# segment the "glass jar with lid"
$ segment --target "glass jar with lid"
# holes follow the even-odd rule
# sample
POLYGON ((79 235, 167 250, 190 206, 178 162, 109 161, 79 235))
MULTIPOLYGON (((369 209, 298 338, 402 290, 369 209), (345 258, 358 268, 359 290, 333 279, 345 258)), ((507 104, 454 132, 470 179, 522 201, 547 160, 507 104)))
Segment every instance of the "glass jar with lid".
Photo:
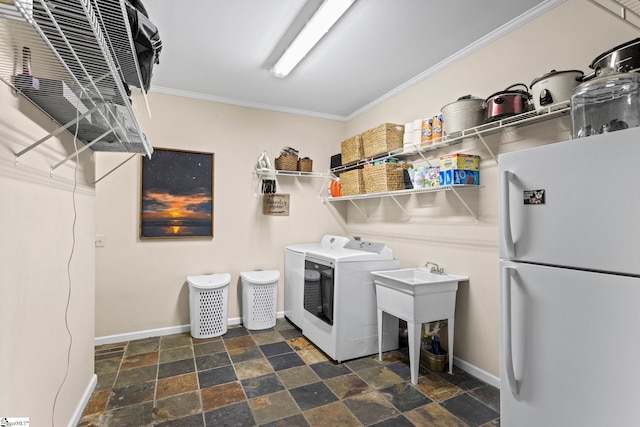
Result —
POLYGON ((571 99, 572 138, 578 138, 640 126, 640 73, 629 72, 627 73, 609 73, 583 83, 574 89, 571 99))

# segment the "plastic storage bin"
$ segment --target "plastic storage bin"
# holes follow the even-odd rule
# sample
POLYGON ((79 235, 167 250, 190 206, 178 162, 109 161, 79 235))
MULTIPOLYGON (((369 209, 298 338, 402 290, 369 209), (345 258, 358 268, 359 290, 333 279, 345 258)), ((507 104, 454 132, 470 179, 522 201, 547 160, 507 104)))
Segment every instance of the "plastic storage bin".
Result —
POLYGON ((209 338, 222 335, 227 332, 228 290, 231 277, 229 273, 206 275, 188 276, 187 281, 189 285, 189 300, 191 336, 194 338, 209 338))
POLYGON ((277 270, 260 270, 240 273, 242 284, 242 298, 243 324, 245 328, 252 330, 257 330, 270 328, 275 326, 276 320, 276 312, 278 281, 281 273, 277 270))

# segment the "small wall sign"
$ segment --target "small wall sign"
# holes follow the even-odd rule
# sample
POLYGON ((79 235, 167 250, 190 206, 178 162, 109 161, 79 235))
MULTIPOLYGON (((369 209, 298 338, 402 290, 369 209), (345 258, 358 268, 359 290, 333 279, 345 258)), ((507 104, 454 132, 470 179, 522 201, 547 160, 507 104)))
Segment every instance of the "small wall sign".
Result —
POLYGON ((290 196, 289 194, 263 194, 263 215, 282 216, 289 216, 290 196))

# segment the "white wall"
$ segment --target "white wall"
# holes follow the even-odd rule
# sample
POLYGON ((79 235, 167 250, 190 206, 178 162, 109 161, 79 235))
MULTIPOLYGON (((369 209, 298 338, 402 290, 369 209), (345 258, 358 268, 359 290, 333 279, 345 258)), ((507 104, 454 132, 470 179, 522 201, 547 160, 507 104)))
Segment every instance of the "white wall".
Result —
MULTIPOLYGON (((362 214, 353 208, 348 209, 349 233, 387 242, 401 260, 403 267, 421 266, 428 260, 438 263, 450 272, 469 276, 470 280, 459 288, 456 310, 456 356, 494 376, 499 377, 499 285, 498 256, 498 187, 497 164, 480 142, 475 141, 432 152, 434 158, 451 152, 465 152, 482 155, 480 177, 482 188, 478 190, 464 190, 463 199, 480 215, 477 222, 451 193, 426 194, 414 196, 406 202, 412 216, 408 221, 389 199, 362 204, 371 213, 368 222, 364 221, 362 214)), ((638 36, 637 32, 584 0, 570 0, 536 19, 368 111, 348 123, 348 135, 352 135, 383 122, 404 123, 438 113, 441 107, 465 94, 486 97, 512 84, 521 82, 529 85, 534 78, 552 70, 580 69, 586 72, 591 61, 599 54, 638 36)), ((540 144, 559 141, 571 137, 569 116, 518 130, 506 130, 503 134, 488 138, 487 142, 494 154, 540 144)))
POLYGON ((67 425, 72 418, 93 378, 94 306, 95 281, 93 236, 94 232, 94 214, 93 163, 89 155, 82 155, 77 173, 78 183, 75 195, 75 214, 73 204, 73 179, 76 162, 71 160, 56 170, 53 177, 49 176, 50 167, 73 152, 72 138, 66 133, 60 139, 54 138, 22 156, 16 166, 15 154, 55 129, 53 123, 28 102, 13 95, 7 85, 0 84, 0 187, 0 301, 2 305, 0 327, 0 417, 29 417, 31 425, 67 425), (53 410, 54 399, 65 375, 70 338, 67 332, 66 322, 73 340, 70 352, 68 375, 58 397, 54 415, 53 410), (75 216, 75 244, 68 275, 67 268, 73 245, 75 216), (68 296, 70 306, 65 316, 68 296))
MULTIPOLYGON (((278 269, 283 276, 284 248, 287 244, 317 241, 325 234, 340 232, 339 226, 318 198, 323 179, 278 176, 279 193, 290 193, 290 217, 263 216, 260 195, 255 194, 258 182, 253 172, 258 156, 265 149, 273 162, 284 145, 299 149, 301 156, 313 158, 315 171, 328 171, 330 155, 339 152, 339 144, 345 127, 344 123, 151 93, 149 97, 153 118, 146 118, 143 111, 138 112, 141 125, 155 147, 211 152, 215 153, 214 190, 214 238, 202 240, 140 240, 138 227, 140 191, 140 160, 135 158, 97 184, 96 233, 105 235, 106 245, 96 251, 96 337, 189 324, 187 275, 227 272, 232 274, 229 304, 229 318, 241 317, 238 286, 239 272, 256 269, 278 269)), ((127 155, 99 157, 97 167, 99 176, 107 172, 127 155)), ((277 311, 283 311, 282 280, 277 311)), ((145 105, 139 100, 134 100, 135 105, 145 105)))

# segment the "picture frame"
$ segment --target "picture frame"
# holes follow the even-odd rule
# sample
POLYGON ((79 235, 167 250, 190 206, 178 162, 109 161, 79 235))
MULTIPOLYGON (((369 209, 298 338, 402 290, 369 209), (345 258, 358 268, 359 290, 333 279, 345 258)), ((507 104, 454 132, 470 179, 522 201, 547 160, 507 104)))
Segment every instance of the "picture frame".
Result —
POLYGON ((153 156, 141 158, 139 239, 167 239, 214 238, 214 153, 163 148, 154 148, 153 156))

